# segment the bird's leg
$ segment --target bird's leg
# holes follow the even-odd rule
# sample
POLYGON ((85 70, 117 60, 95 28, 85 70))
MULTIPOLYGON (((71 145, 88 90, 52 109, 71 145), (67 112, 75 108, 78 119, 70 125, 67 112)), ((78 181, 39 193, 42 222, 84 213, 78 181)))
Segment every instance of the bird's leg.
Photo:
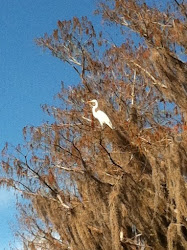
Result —
POLYGON ((102 141, 102 132, 100 130, 100 141, 102 141))

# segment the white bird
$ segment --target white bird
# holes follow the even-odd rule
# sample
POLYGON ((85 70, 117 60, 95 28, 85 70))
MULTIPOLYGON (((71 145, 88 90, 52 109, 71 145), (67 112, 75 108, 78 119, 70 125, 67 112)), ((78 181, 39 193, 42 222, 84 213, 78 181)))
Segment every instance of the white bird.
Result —
POLYGON ((96 110, 98 107, 98 101, 94 99, 95 100, 88 101, 88 103, 91 103, 95 105, 92 108, 92 112, 94 117, 99 121, 102 128, 103 130, 103 125, 104 123, 108 125, 111 129, 115 129, 114 128, 109 118, 103 111, 99 110, 96 111, 96 110))

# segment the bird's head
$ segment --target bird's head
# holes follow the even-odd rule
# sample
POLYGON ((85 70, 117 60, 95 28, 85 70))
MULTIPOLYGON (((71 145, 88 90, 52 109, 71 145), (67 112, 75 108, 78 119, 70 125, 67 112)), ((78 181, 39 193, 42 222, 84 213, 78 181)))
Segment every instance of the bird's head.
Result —
POLYGON ((87 102, 88 103, 94 106, 98 104, 97 100, 95 99, 92 100, 87 102))

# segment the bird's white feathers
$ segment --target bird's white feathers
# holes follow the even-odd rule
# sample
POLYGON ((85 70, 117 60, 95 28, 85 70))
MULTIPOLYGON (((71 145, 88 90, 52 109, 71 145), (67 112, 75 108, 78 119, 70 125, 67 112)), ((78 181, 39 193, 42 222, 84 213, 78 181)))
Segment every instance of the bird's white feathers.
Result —
POLYGON ((115 129, 114 128, 108 116, 103 111, 99 110, 96 111, 97 107, 98 109, 98 104, 97 100, 93 99, 95 100, 87 101, 90 103, 95 104, 92 108, 92 112, 94 117, 100 122, 102 128, 103 128, 103 124, 107 124, 111 129, 115 129))

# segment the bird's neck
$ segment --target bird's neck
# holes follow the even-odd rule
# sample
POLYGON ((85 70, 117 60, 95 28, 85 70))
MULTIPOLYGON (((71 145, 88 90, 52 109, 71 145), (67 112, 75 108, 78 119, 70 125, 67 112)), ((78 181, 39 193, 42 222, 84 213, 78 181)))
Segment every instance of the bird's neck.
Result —
POLYGON ((95 106, 92 107, 93 116, 95 113, 96 115, 96 110, 98 107, 98 103, 96 103, 95 106))
POLYGON ((96 114, 96 106, 93 106, 92 109, 93 115, 96 114))

